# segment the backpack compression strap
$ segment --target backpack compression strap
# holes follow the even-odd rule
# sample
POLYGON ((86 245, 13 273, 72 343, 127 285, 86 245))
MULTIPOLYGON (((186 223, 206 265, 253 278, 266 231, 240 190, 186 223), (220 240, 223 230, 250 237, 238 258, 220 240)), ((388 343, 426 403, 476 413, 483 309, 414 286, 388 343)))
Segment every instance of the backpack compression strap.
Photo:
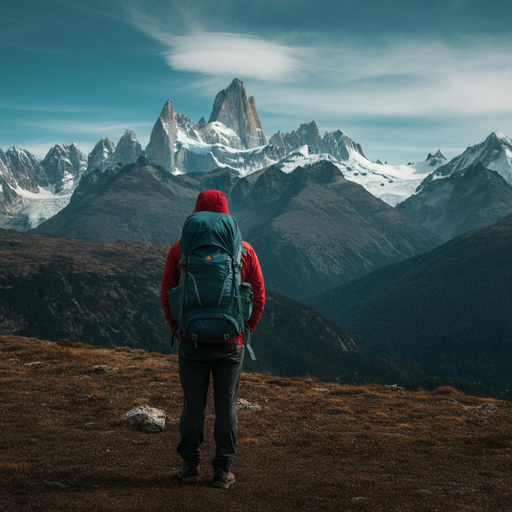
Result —
POLYGON ((245 248, 241 245, 240 251, 239 251, 237 259, 233 259, 233 264, 235 272, 235 291, 237 298, 239 314, 241 318, 242 322, 244 338, 244 343, 246 346, 252 359, 252 360, 256 360, 255 355, 250 343, 250 330, 247 326, 244 319, 243 314, 243 310, 240 291, 241 283, 240 267, 241 263, 241 253, 243 251, 245 256, 246 254, 245 248))

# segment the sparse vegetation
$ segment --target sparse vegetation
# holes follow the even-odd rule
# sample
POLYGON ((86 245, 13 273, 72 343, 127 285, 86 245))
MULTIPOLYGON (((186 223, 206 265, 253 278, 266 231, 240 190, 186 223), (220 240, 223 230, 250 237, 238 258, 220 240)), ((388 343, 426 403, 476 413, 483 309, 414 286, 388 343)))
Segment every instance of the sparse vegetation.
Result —
POLYGON ((226 493, 210 487, 211 470, 208 463, 213 455, 213 404, 211 388, 208 397, 203 461, 199 486, 187 487, 174 476, 181 462, 175 451, 182 400, 176 355, 149 354, 129 349, 113 350, 55 343, 8 335, 0 336, 0 489, 1 511, 70 510, 241 510, 245 511, 350 510, 354 511, 373 510, 428 511, 437 510, 509 510, 512 497, 512 434, 510 430, 512 403, 485 398, 499 409, 496 414, 477 408, 484 400, 443 386, 434 391, 405 391, 377 385, 351 386, 320 382, 314 379, 287 379, 258 374, 242 374, 239 396, 262 406, 261 412, 239 412, 238 455, 233 469, 238 481, 226 493), (167 429, 161 434, 145 434, 116 420, 129 409, 147 403, 167 411, 167 429), (101 373, 90 372, 90 368, 100 363, 119 370, 101 373), (32 369, 24 364, 35 361, 45 362, 44 368, 32 369))
POLYGON ((349 395, 364 394, 369 393, 368 389, 363 387, 340 387, 336 389, 335 389, 330 392, 330 394, 339 395, 349 395))
POLYGON ((354 280, 312 299, 309 303, 344 328, 367 355, 402 359, 418 366, 431 377, 416 384, 428 390, 449 386, 468 393, 480 393, 512 399, 512 356, 511 343, 512 319, 512 215, 500 222, 461 236, 428 253, 381 269, 359 279, 354 280))

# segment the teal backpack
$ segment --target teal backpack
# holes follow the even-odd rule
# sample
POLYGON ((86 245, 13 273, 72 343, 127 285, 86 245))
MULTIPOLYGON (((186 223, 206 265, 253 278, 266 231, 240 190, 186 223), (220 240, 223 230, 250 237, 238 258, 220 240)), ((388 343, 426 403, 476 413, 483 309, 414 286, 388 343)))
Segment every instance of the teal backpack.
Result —
POLYGON ((191 214, 185 221, 180 242, 180 250, 182 254, 180 282, 178 286, 168 290, 171 312, 178 325, 177 331, 173 335, 181 334, 197 343, 217 343, 235 339, 240 333, 244 333, 244 340, 252 359, 256 359, 250 344, 250 331, 246 324, 252 313, 253 299, 252 286, 248 283, 242 283, 240 273, 242 265, 241 254, 246 254, 236 219, 229 214, 203 211, 191 214))

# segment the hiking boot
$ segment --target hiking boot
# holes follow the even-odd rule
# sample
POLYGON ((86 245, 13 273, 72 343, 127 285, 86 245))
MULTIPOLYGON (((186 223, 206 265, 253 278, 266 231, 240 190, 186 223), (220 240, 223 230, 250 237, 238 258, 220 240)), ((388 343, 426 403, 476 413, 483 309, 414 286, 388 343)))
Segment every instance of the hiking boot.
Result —
POLYGON ((178 477, 182 479, 184 483, 198 483, 199 479, 199 465, 195 463, 188 463, 184 461, 183 466, 179 469, 178 473, 178 477))
POLYGON ((233 473, 229 470, 224 469, 220 468, 215 470, 214 469, 213 486, 214 487, 226 489, 230 486, 229 485, 235 482, 235 477, 233 473))

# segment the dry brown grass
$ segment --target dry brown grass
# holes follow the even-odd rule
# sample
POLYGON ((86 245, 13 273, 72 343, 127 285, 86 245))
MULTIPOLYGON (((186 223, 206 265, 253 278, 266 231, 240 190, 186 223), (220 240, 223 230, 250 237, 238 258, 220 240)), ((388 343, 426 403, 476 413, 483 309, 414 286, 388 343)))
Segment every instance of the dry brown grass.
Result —
POLYGON ((374 385, 354 387, 322 383, 314 379, 285 379, 248 373, 242 376, 239 396, 262 406, 262 412, 240 412, 238 453, 234 468, 237 481, 227 492, 211 488, 209 463, 214 451, 212 435, 214 419, 211 392, 206 413, 204 453, 200 485, 186 487, 174 476, 181 462, 175 452, 182 399, 176 357, 122 348, 114 350, 96 349, 62 340, 58 343, 0 335, 0 511, 48 510, 157 511, 177 510, 226 511, 294 510, 449 511, 512 510, 512 435, 510 431, 512 403, 466 396, 450 388, 441 388, 431 393, 393 390, 374 385), (144 403, 165 409, 168 415, 167 430, 152 436, 116 422, 125 411, 144 403), (492 402, 500 410, 495 414, 481 412, 475 408, 483 402, 492 402), (96 375, 89 368, 102 363, 118 370, 96 375), (46 365, 36 370, 23 365, 38 360, 46 365))

